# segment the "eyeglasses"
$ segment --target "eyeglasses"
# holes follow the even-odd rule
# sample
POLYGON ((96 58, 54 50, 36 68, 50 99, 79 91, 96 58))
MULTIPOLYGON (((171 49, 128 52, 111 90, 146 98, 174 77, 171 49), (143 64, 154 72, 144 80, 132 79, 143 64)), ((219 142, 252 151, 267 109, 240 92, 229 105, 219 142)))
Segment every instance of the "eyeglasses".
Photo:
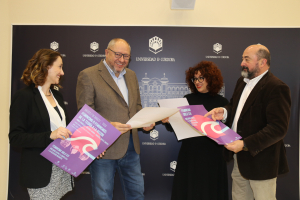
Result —
POLYGON ((112 50, 109 48, 107 49, 111 51, 115 54, 116 59, 117 58, 121 58, 123 55, 124 60, 129 60, 131 56, 127 54, 123 54, 119 52, 116 52, 112 50))
POLYGON ((196 81, 200 81, 198 82, 201 83, 203 82, 205 78, 201 76, 202 77, 195 78, 195 77, 190 80, 195 83, 196 81))

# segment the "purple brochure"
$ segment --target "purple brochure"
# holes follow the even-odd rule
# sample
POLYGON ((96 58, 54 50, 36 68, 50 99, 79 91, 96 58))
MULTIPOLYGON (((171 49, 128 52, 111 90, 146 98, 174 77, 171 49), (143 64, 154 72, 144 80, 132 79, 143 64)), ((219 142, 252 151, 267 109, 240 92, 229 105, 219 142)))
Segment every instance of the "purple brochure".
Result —
POLYGON ((213 121, 210 115, 207 119, 207 117, 203 117, 207 112, 203 105, 189 105, 191 106, 186 106, 178 107, 183 118, 183 119, 193 127, 203 133, 208 137, 215 141, 216 142, 220 145, 224 145, 240 139, 242 138, 242 137, 218 120, 217 121, 213 121))
POLYGON ((55 140, 40 154, 44 157, 68 173, 76 177, 80 175, 94 159, 110 146, 122 133, 118 130, 99 114, 87 105, 84 105, 81 109, 69 124, 66 128, 72 132, 72 136, 64 140, 58 139, 55 140))

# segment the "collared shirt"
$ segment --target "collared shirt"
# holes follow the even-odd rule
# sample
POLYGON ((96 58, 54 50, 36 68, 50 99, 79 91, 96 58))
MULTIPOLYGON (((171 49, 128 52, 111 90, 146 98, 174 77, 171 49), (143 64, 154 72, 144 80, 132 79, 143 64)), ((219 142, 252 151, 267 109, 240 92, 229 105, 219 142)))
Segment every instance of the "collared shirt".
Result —
POLYGON ((117 85, 121 92, 128 106, 128 90, 125 80, 124 75, 126 74, 126 70, 124 68, 123 71, 119 74, 118 78, 113 71, 108 65, 106 62, 106 60, 103 61, 103 62, 107 69, 117 85))
POLYGON ((244 78, 244 82, 246 82, 246 85, 240 98, 239 102, 234 119, 231 129, 236 132, 237 130, 237 123, 240 116, 241 112, 248 97, 253 89, 256 85, 261 79, 268 71, 267 69, 267 71, 260 75, 252 79, 244 78))

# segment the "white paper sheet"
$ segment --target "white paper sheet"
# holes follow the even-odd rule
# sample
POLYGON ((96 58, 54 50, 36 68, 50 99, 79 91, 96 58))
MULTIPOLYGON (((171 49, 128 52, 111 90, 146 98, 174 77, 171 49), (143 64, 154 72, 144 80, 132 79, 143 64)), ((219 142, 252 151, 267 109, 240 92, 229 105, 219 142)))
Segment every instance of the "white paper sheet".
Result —
POLYGON ((137 128, 148 127, 153 123, 159 121, 160 121, 165 118, 171 116, 179 111, 180 110, 176 108, 156 107, 147 107, 145 108, 144 108, 134 115, 126 124, 130 124, 132 128, 137 128))
MULTIPOLYGON (((204 136, 204 134, 199 131, 198 131, 191 126, 186 122, 185 122, 181 116, 182 115, 178 112, 170 117, 169 120, 170 123, 172 127, 173 128, 178 140, 181 140, 187 138, 202 136, 204 136)), ((172 108, 176 108, 181 106, 185 106, 189 105, 189 104, 186 98, 176 98, 174 99, 162 99, 158 100, 160 107, 172 108)))

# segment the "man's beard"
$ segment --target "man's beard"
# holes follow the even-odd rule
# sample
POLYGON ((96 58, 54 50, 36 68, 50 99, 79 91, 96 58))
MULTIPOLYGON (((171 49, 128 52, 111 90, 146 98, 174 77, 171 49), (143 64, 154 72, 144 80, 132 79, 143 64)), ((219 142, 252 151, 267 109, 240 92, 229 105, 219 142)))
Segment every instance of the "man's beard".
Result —
POLYGON ((242 66, 242 68, 241 75, 245 78, 252 79, 256 77, 256 73, 257 75, 259 71, 258 63, 257 63, 255 68, 251 71, 250 71, 248 67, 244 66, 242 66), (246 71, 243 70, 246 69, 246 71))

